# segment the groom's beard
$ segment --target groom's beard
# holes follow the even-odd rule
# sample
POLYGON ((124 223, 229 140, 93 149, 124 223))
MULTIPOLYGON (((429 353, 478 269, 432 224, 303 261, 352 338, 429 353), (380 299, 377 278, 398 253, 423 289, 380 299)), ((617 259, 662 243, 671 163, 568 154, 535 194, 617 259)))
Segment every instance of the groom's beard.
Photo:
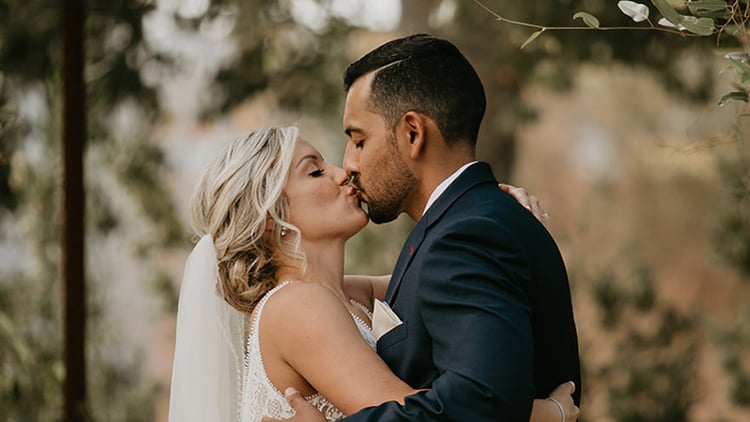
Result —
POLYGON ((367 210, 370 220, 377 224, 393 221, 404 210, 403 205, 410 192, 414 190, 417 184, 417 179, 411 172, 393 146, 391 150, 381 156, 372 169, 371 175, 376 175, 374 179, 370 180, 366 189, 361 186, 361 174, 356 183, 364 193, 364 200, 367 206, 367 210))

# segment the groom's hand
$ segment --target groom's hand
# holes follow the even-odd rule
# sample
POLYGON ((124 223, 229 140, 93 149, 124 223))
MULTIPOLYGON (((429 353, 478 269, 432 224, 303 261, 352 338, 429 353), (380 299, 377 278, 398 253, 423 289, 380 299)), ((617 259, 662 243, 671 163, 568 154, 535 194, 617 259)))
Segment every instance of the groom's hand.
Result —
POLYGON ((308 422, 326 422, 325 417, 313 406, 304 399, 304 398, 295 388, 290 387, 285 390, 285 397, 296 413, 294 417, 282 420, 268 417, 263 417, 262 422, 287 422, 291 421, 308 422))

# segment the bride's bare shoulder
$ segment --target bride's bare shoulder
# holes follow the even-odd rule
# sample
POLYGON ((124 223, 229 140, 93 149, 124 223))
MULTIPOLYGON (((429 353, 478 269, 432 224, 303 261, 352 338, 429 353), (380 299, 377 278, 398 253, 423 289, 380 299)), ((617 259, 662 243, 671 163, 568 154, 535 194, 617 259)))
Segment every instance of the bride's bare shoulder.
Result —
POLYGON ((329 353, 331 348, 360 343, 366 347, 354 322, 344 304, 327 288, 316 283, 294 282, 283 287, 268 299, 263 311, 263 316, 260 323, 261 337, 265 335, 267 350, 276 350, 281 358, 298 372, 303 373, 302 368, 313 360, 309 354, 329 353))
POLYGON ((324 324, 329 325, 341 319, 347 321, 351 319, 346 309, 339 299, 328 289, 320 284, 311 282, 296 281, 287 284, 276 292, 268 299, 263 312, 263 318, 268 326, 269 323, 279 328, 290 328, 296 331, 300 328, 305 329, 315 329, 318 324, 324 324))

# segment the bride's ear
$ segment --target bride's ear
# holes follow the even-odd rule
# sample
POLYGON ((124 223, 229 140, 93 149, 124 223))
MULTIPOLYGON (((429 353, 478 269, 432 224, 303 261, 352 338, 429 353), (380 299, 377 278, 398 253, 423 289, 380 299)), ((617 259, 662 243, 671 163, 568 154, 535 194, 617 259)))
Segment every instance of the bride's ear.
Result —
MULTIPOLYGON (((272 233, 275 228, 277 224, 276 222, 273 218, 269 217, 268 217, 266 221, 266 226, 265 230, 267 234, 268 234, 272 233)), ((289 231, 285 226, 281 225, 281 228, 280 233, 281 237, 285 237, 289 231)))

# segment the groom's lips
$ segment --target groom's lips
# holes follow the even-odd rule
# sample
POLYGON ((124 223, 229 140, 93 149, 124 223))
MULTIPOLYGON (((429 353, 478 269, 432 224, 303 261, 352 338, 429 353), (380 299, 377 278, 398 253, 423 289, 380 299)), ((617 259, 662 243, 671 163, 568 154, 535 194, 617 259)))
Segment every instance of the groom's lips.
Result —
POLYGON ((365 202, 362 197, 362 195, 361 190, 357 188, 357 187, 350 183, 349 185, 348 194, 349 196, 353 196, 357 198, 358 204, 361 208, 362 203, 365 202))
POLYGON ((367 200, 363 197, 363 191, 357 187, 354 188, 354 189, 359 201, 358 204, 361 209, 363 209, 369 216, 369 209, 367 200))
POLYGON ((349 179, 347 185, 351 187, 351 194, 356 195, 358 199, 358 203, 359 207, 365 211, 369 216, 369 209, 367 200, 364 197, 364 192, 359 184, 359 179, 357 174, 352 174, 349 179))

